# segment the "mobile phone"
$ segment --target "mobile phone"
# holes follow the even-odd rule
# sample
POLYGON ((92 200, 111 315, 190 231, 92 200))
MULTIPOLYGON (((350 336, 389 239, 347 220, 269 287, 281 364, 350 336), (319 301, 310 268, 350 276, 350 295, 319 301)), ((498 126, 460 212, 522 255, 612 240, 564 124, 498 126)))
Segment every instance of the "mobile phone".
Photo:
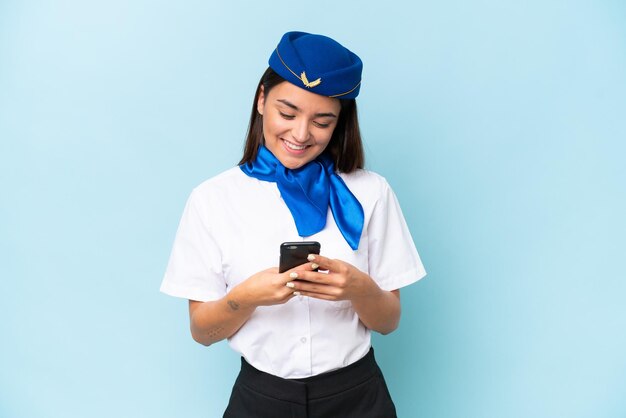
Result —
POLYGON ((319 242, 313 241, 303 241, 301 242, 285 242, 281 244, 280 249, 279 273, 281 273, 308 262, 307 258, 309 254, 319 254, 321 246, 319 242))

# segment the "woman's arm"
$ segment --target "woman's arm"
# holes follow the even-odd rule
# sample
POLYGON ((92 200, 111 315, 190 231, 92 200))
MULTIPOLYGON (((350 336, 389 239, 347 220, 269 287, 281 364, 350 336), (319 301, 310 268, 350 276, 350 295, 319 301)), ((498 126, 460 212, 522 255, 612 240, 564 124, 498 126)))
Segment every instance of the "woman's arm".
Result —
POLYGON ((351 300, 352 304, 360 319, 366 327, 382 334, 387 334, 393 331, 398 327, 401 311, 399 290, 388 291, 382 290, 370 276, 351 265, 340 260, 334 260, 318 255, 308 257, 314 262, 309 264, 309 270, 313 270, 319 267, 320 270, 328 270, 328 274, 311 271, 303 271, 299 268, 295 269, 299 280, 294 281, 294 289, 304 295, 326 300, 351 300))
POLYGON ((378 288, 378 291, 367 297, 352 299, 352 304, 360 319, 365 326, 384 335, 391 333, 398 327, 401 315, 400 290, 386 291, 378 288))
MULTIPOLYGON (((265 306, 285 303, 294 296, 292 289, 284 285, 291 280, 289 275, 293 270, 278 274, 278 268, 272 268, 260 272, 252 276, 233 288, 229 293, 219 300, 203 302, 189 300, 190 325, 192 337, 199 343, 207 346, 231 336, 237 332, 250 317, 258 306, 265 306)), ((306 270, 311 262, 297 268, 306 270)))
POLYGON ((248 320, 256 308, 256 306, 244 303, 239 295, 240 290, 236 287, 221 299, 214 301, 202 302, 190 300, 189 303, 190 323, 191 333, 194 340, 199 343, 208 346, 231 336, 248 320))

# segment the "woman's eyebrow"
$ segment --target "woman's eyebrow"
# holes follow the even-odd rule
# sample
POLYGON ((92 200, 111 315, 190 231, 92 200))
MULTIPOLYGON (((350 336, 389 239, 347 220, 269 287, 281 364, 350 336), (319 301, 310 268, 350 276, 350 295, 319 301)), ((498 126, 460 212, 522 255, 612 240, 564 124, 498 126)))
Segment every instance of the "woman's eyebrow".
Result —
POLYGON ((278 102, 282 103, 287 106, 294 110, 299 111, 300 109, 294 104, 284 99, 277 99, 278 102))
MULTIPOLYGON (((300 108, 299 108, 294 104, 284 99, 277 99, 277 101, 283 104, 296 111, 300 111, 300 108)), ((338 116, 331 112, 326 112, 324 113, 317 113, 316 112, 315 117, 327 117, 338 118, 336 117, 338 116)))
POLYGON ((317 113, 316 112, 315 117, 326 117, 337 118, 337 117, 334 113, 328 112, 326 113, 317 113))

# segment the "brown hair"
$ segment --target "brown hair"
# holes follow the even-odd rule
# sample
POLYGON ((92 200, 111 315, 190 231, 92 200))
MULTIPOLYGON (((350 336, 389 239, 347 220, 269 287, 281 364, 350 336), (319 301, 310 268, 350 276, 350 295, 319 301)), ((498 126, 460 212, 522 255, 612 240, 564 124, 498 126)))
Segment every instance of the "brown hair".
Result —
MULTIPOLYGON (((338 120, 330 141, 324 152, 331 156, 335 164, 336 171, 348 173, 364 167, 364 154, 357 113, 357 107, 355 99, 339 99, 341 108, 338 120)), ((263 142, 263 119, 256 109, 262 85, 266 96, 271 89, 285 80, 269 67, 264 73, 258 85, 254 99, 243 155, 239 165, 254 161, 260 146, 263 142)))

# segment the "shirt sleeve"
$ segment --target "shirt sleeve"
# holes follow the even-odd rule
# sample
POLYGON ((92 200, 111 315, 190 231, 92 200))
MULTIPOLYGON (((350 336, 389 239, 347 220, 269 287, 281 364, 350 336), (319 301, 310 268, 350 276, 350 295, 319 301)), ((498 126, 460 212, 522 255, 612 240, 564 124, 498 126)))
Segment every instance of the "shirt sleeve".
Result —
POLYGON ((384 290, 391 291, 406 286, 419 280, 425 276, 426 272, 416 249, 396 196, 386 181, 384 181, 381 196, 376 203, 368 226, 369 248, 369 274, 379 285, 384 290))
POLYGON ((178 228, 167 268, 160 289, 164 293, 172 296, 199 301, 217 300, 226 294, 226 285, 222 270, 221 253, 218 245, 211 233, 208 223, 209 215, 207 205, 203 205, 195 190, 188 199, 178 228))

